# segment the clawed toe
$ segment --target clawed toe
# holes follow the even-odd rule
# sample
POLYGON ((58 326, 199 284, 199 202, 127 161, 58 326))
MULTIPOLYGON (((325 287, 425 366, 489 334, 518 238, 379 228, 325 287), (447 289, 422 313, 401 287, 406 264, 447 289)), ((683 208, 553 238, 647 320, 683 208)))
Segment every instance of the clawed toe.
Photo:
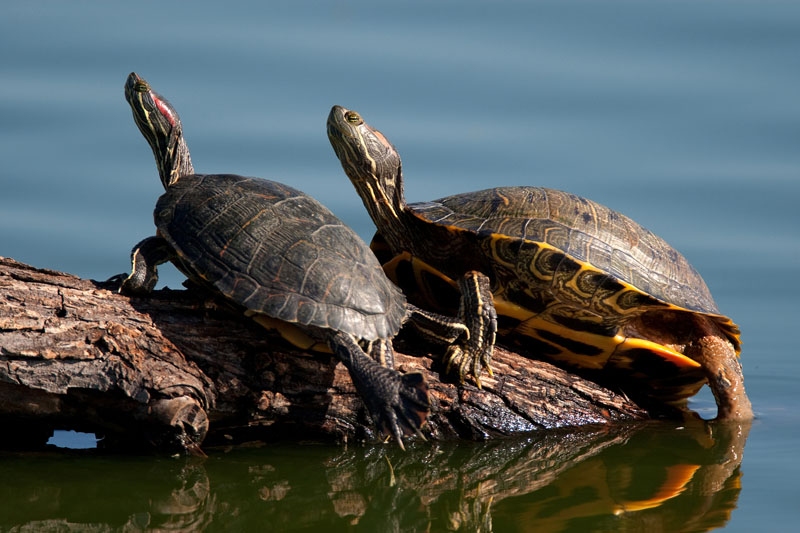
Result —
POLYGON ((422 374, 415 372, 399 376, 396 389, 392 395, 368 406, 372 417, 375 424, 382 433, 392 436, 404 450, 403 438, 407 436, 416 435, 424 439, 421 429, 427 420, 430 409, 427 384, 422 374))
POLYGON ((493 372, 491 366, 491 346, 477 354, 464 349, 458 345, 452 345, 448 349, 444 359, 445 367, 445 372, 449 374, 455 369, 459 378, 459 382, 463 384, 470 376, 478 388, 482 387, 480 378, 484 369, 490 377, 493 377, 493 372))

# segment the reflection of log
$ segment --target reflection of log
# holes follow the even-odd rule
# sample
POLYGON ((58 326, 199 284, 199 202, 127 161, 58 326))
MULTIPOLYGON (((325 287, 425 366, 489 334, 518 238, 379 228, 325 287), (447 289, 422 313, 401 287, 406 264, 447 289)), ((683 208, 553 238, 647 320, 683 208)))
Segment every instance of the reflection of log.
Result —
POLYGON ((687 424, 684 428, 668 423, 644 423, 538 432, 525 437, 478 443, 449 442, 412 443, 404 453, 395 446, 341 447, 281 445, 215 450, 209 460, 142 458, 100 460, 75 453, 66 462, 63 455, 27 454, 0 462, 0 476, 15 483, 0 484, 0 531, 203 531, 207 530, 256 531, 268 524, 273 531, 520 531, 704 531, 725 526, 736 507, 743 480, 740 466, 750 424, 687 424))
MULTIPOLYGON (((331 356, 298 353, 224 303, 198 291, 157 291, 149 297, 131 299, 115 294, 108 285, 0 258, 0 421, 4 428, 1 444, 28 447, 43 443, 55 427, 99 433, 108 447, 153 445, 167 449, 190 449, 207 437, 207 444, 285 438, 345 441, 373 437, 367 416, 342 365, 334 365, 331 356)), ((425 433, 432 439, 461 438, 482 439, 540 429, 644 418, 644 413, 623 397, 554 367, 498 349, 494 361, 495 378, 485 378, 483 390, 439 380, 439 365, 430 358, 397 354, 400 370, 423 372, 430 386, 433 410, 425 433)), ((409 350, 408 343, 399 342, 401 350, 409 350)))

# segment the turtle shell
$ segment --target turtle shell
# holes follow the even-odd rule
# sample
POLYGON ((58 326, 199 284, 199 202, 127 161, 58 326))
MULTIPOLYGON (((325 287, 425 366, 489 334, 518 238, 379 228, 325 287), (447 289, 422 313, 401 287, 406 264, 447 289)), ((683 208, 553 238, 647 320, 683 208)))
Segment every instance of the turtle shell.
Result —
POLYGON ((253 314, 262 314, 286 322, 340 331, 367 340, 390 338, 398 332, 405 315, 405 297, 386 277, 369 247, 350 229, 321 204, 306 194, 282 184, 264 179, 224 175, 184 175, 159 198, 154 215, 159 234, 168 241, 178 255, 181 268, 189 278, 208 284, 253 314))
MULTIPOLYGON (((523 242, 541 243, 554 250, 564 252, 557 265, 552 258, 538 257, 537 274, 543 280, 569 269, 563 262, 567 256, 579 264, 587 264, 615 279, 625 283, 652 297, 685 309, 706 313, 719 313, 704 280, 682 255, 659 237, 627 217, 602 205, 576 195, 556 190, 532 187, 503 187, 451 196, 430 202, 416 203, 409 206, 417 215, 433 223, 457 230, 465 230, 491 239, 494 244, 500 243, 513 248, 505 253, 500 247, 490 251, 493 258, 504 262, 515 261, 510 254, 519 255, 523 242)), ((592 280, 586 290, 602 284, 602 280, 592 280)), ((532 266, 526 261, 517 267, 528 269, 532 266)))
POLYGON ((536 354, 580 368, 603 370, 621 369, 651 385, 659 379, 657 395, 670 399, 681 399, 693 395, 706 381, 698 363, 669 347, 673 334, 669 329, 690 331, 692 314, 709 315, 739 352, 739 328, 719 312, 706 284, 689 262, 665 241, 627 217, 595 202, 562 191, 533 187, 502 187, 450 196, 435 201, 408 204, 416 222, 411 230, 426 238, 414 239, 406 253, 393 256, 379 234, 372 244, 390 278, 403 287, 412 302, 452 312, 457 309, 459 294, 453 282, 470 269, 490 275, 501 339, 516 338, 536 354))

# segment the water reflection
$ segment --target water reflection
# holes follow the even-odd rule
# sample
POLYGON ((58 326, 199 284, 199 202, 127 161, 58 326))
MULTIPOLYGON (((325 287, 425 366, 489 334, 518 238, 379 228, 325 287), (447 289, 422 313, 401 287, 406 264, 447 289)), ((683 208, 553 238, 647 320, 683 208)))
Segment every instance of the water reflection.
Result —
POLYGON ((393 445, 348 449, 311 446, 276 446, 257 449, 212 450, 206 461, 62 456, 0 458, 0 476, 7 481, 0 488, 0 530, 14 529, 155 531, 282 530, 446 531, 586 531, 599 530, 698 531, 725 525, 741 491, 741 459, 749 427, 737 424, 683 427, 650 423, 644 425, 537 434, 524 439, 483 443, 414 443, 405 454, 393 445))

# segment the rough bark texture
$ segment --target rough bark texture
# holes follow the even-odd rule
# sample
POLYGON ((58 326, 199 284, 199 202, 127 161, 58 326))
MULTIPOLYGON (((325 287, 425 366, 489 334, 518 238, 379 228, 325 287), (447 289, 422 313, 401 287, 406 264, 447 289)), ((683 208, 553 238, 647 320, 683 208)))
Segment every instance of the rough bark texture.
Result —
MULTIPOLYGON (((0 445, 30 448, 44 443, 54 429, 73 429, 103 435, 102 445, 111 448, 182 450, 197 451, 203 445, 279 439, 355 441, 376 439, 368 417, 343 366, 328 355, 300 353, 241 314, 238 310, 200 290, 160 290, 145 298, 130 298, 116 294, 112 285, 30 266, 0 257, 0 423, 3 428, 0 445)), ((457 386, 450 378, 441 379, 436 347, 427 347, 411 336, 397 340, 399 370, 423 372, 429 384, 432 412, 424 432, 429 439, 467 438, 480 440, 543 429, 647 418, 644 412, 622 396, 552 366, 497 348, 493 365, 495 378, 482 378, 483 390, 468 384, 457 386)))

